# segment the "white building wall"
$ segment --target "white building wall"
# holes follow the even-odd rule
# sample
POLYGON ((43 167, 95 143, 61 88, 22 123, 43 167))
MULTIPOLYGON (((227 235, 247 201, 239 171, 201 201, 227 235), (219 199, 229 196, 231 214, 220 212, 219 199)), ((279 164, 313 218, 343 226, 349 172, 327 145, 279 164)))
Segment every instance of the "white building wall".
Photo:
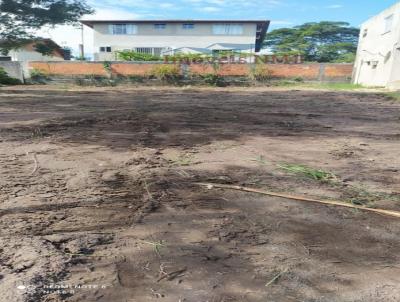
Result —
POLYGON ((27 61, 63 61, 64 59, 60 57, 56 56, 45 56, 38 52, 25 50, 24 49, 21 49, 17 50, 11 50, 8 55, 11 57, 12 61, 22 61, 20 62, 27 61))
POLYGON ((354 83, 361 84, 367 86, 388 86, 393 82, 400 81, 400 2, 365 22, 361 27, 360 38, 354 72, 354 83), (390 30, 386 30, 387 24, 387 18, 391 16, 393 17, 390 30))
POLYGON ((205 48, 216 43, 242 44, 244 50, 255 49, 256 32, 257 28, 256 23, 252 24, 243 24, 243 33, 240 35, 217 35, 213 34, 213 24, 194 23, 196 28, 189 30, 184 30, 181 23, 167 23, 167 28, 164 30, 155 30, 153 24, 137 24, 137 33, 130 35, 114 35, 109 33, 109 24, 94 24, 94 38, 95 60, 116 60, 115 53, 99 53, 100 47, 111 47, 113 52, 128 49, 132 49, 138 47, 149 47, 162 48, 169 47, 173 49, 185 47, 192 48, 205 48))

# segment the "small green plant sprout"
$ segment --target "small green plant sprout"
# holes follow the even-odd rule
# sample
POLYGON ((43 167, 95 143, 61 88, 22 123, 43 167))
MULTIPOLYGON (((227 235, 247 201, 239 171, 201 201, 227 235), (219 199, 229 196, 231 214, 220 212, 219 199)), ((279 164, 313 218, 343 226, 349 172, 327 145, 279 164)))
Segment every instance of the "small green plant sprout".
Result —
POLYGON ((259 156, 253 159, 251 159, 251 161, 256 162, 260 164, 265 165, 268 163, 263 155, 259 155, 259 156))
POLYGON ((145 243, 153 246, 153 249, 157 256, 161 258, 161 250, 164 246, 165 248, 165 244, 163 240, 158 240, 160 241, 142 241, 145 243))
POLYGON ((315 169, 304 165, 296 164, 292 164, 282 163, 277 165, 279 168, 288 172, 292 174, 299 175, 322 182, 326 182, 335 181, 337 178, 333 173, 324 171, 323 170, 315 169))
POLYGON ((171 160, 171 164, 174 166, 190 166, 192 163, 193 165, 193 159, 194 161, 193 155, 187 154, 183 154, 185 155, 180 155, 178 158, 171 160))
POLYGON ((39 128, 34 128, 30 136, 31 136, 31 139, 39 139, 44 137, 44 135, 40 128, 38 127, 39 128))

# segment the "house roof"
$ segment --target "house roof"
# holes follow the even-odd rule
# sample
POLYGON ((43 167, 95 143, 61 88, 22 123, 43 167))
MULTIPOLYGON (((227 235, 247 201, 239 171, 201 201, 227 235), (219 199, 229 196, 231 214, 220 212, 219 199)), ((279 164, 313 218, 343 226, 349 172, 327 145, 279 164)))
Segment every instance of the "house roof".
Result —
POLYGON ((64 58, 64 51, 57 43, 50 39, 41 39, 33 41, 32 42, 24 46, 25 49, 33 51, 36 51, 36 44, 43 43, 41 44, 45 44, 51 47, 53 47, 53 56, 64 58))
POLYGON ((178 19, 144 20, 137 20, 131 19, 129 20, 125 19, 120 20, 80 20, 81 23, 90 27, 93 27, 94 24, 109 23, 268 23, 269 25, 270 21, 268 20, 240 20, 228 19, 224 20, 198 19, 200 20, 192 19, 178 19))
MULTIPOLYGON (((23 49, 27 51, 32 51, 36 52, 36 45, 39 44, 44 44, 52 47, 53 49, 53 56, 64 58, 64 50, 56 43, 53 40, 45 38, 36 38, 38 39, 30 40, 24 40, 17 49, 23 49)), ((0 49, 1 47, 2 42, 5 42, 5 40, 0 40, 0 49)))
POLYGON ((255 47, 254 46, 254 44, 241 44, 223 43, 215 43, 208 46, 207 49, 216 49, 214 50, 222 49, 231 50, 242 49, 245 47, 247 47, 247 49, 255 47))
POLYGON ((188 49, 201 53, 207 53, 211 54, 213 52, 210 49, 206 48, 190 47, 180 47, 172 50, 175 51, 184 49, 188 49))
POLYGON ((81 20, 80 22, 85 25, 89 27, 93 28, 94 24, 115 23, 113 24, 124 23, 141 23, 145 24, 152 23, 225 23, 248 24, 257 24, 257 29, 255 45, 255 50, 256 52, 260 51, 261 47, 266 35, 270 22, 269 20, 236 20, 232 19, 220 20, 203 20, 183 19, 179 20, 175 19, 171 20, 134 20, 81 20))

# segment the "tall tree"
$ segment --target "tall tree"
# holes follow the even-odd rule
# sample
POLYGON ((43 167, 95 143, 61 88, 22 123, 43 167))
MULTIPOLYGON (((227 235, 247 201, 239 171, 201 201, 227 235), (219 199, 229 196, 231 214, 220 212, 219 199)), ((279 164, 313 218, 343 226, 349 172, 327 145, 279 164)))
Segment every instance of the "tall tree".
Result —
POLYGON ((35 31, 44 26, 53 26, 63 24, 73 24, 77 22, 82 15, 93 13, 92 9, 86 4, 84 0, 0 0, 0 47, 2 52, 7 53, 10 49, 17 48, 22 45, 35 38, 35 31))
POLYGON ((354 59, 357 47, 359 35, 359 29, 351 26, 345 22, 334 22, 324 21, 317 23, 306 23, 302 25, 291 28, 283 28, 275 30, 267 34, 264 46, 268 48, 275 54, 302 54, 307 61, 328 62, 350 62, 354 59))

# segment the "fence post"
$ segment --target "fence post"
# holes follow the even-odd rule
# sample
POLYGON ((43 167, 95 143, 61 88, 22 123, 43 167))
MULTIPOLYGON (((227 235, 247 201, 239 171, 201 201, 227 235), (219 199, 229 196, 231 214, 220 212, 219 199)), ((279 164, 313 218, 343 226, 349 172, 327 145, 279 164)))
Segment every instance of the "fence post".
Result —
POLYGON ((321 62, 319 69, 318 80, 319 82, 323 82, 325 79, 325 69, 326 65, 322 63, 321 62))
POLYGON ((190 71, 189 64, 186 63, 188 62, 181 62, 180 64, 180 68, 182 75, 184 79, 187 79, 189 76, 190 71))

